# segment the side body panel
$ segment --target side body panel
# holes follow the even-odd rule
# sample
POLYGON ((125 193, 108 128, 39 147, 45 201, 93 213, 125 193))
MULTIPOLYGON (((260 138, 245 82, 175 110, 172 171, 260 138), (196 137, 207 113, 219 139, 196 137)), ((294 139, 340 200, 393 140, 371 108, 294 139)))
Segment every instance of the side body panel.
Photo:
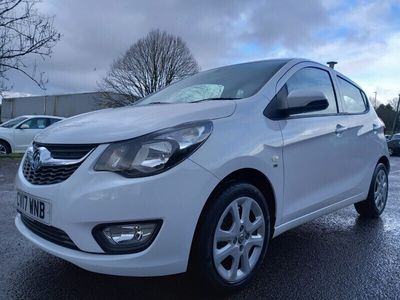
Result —
MULTIPOLYGON (((346 132, 336 133, 337 126, 348 127, 348 116, 338 114, 322 115, 294 116, 280 121, 284 143, 283 152, 285 181, 284 185, 284 206, 282 219, 285 223, 324 208, 349 197, 355 196, 352 184, 352 169, 348 162, 348 145, 352 143, 350 137, 346 132)), ((331 73, 330 69, 311 63, 300 63, 295 66, 280 79, 276 87, 277 93, 292 75, 306 67, 319 68, 331 73)))
MULTIPOLYGON (((264 117, 261 109, 251 108, 247 105, 242 105, 238 103, 236 113, 228 119, 222 119, 214 121, 214 131, 207 142, 191 156, 191 160, 208 170, 221 180, 230 174, 238 170, 245 169, 253 169, 261 172, 267 177, 271 184, 276 199, 282 199, 283 194, 282 136, 279 124, 264 117)), ((282 206, 280 201, 276 201, 276 223, 280 223, 280 218, 282 206)))
POLYGON ((15 150, 18 151, 25 151, 28 147, 29 145, 32 141, 36 134, 43 130, 41 129, 25 129, 13 128, 14 132, 15 150))
MULTIPOLYGON (((368 112, 360 114, 348 114, 343 111, 342 94, 338 83, 336 71, 324 68, 330 72, 336 92, 339 112, 338 116, 314 117, 281 121, 284 141, 285 184, 284 191, 283 218, 284 222, 275 228, 275 236, 313 219, 360 201, 366 198, 374 169, 380 157, 389 157, 383 130, 383 126, 372 107, 368 112), (308 193, 309 197, 301 199, 304 203, 297 203, 299 198, 293 190, 293 186, 290 182, 295 186, 296 170, 298 180, 302 182, 304 196, 308 193), (344 131, 339 137, 332 129, 335 120, 345 127, 344 131), (305 144, 313 145, 308 153, 305 144), (313 147, 326 151, 311 151, 313 147), (311 122, 315 122, 314 126, 306 127, 311 122), (303 163, 309 159, 311 164, 303 163), (307 209, 307 203, 312 206, 307 209), (306 142, 307 134, 310 139, 306 142), (312 172, 318 173, 320 178, 312 172), (331 144, 328 148, 326 144, 331 144)), ((299 63, 296 67, 305 67, 309 63, 299 63)), ((280 81, 277 86, 277 90, 285 83, 280 81)), ((325 67, 316 64, 320 69, 325 67)), ((361 90, 353 81, 352 83, 361 90)))
MULTIPOLYGON (((358 114, 349 114, 344 111, 341 112, 348 117, 348 122, 346 134, 349 138, 351 142, 347 145, 348 157, 348 162, 352 175, 349 183, 354 189, 353 194, 362 194, 366 197, 365 191, 368 191, 372 176, 373 173, 378 160, 383 156, 389 157, 388 153, 386 140, 384 134, 384 124, 381 122, 373 108, 372 104, 368 103, 369 108, 367 112, 358 114)), ((336 84, 339 87, 338 92, 340 100, 343 101, 343 92, 340 88, 337 75, 335 76, 336 84)), ((356 84, 347 78, 346 79, 360 89, 362 91, 356 84)), ((342 74, 341 77, 345 78, 342 74)))

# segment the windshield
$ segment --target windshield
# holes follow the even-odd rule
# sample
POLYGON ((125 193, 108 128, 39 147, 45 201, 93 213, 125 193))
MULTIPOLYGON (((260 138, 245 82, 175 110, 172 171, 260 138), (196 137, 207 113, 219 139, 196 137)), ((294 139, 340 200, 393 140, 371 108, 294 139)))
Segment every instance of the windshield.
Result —
POLYGON ((27 119, 26 117, 17 117, 19 118, 12 119, 0 125, 0 127, 11 128, 23 121, 27 119))
POLYGON ((141 100, 137 104, 141 105, 155 103, 190 103, 208 100, 223 100, 247 98, 253 95, 262 88, 265 84, 287 61, 285 60, 271 60, 267 61, 263 61, 247 63, 223 67, 202 72, 182 80, 163 89, 141 100))

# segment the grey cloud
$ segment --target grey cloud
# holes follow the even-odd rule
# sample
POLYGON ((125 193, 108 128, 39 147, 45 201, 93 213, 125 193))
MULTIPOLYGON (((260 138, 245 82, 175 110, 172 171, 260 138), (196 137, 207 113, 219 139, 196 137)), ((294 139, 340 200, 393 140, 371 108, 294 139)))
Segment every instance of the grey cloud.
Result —
POLYGON ((253 8, 249 17, 250 21, 249 24, 252 31, 245 36, 250 40, 255 40, 267 46, 276 42, 279 42, 288 48, 295 48, 300 45, 305 45, 316 38, 311 35, 317 31, 327 26, 330 22, 329 13, 326 8, 322 5, 321 1, 315 0, 307 0, 303 1, 291 0, 285 0, 283 1, 269 1, 253 2, 253 8))
MULTIPOLYGON (((56 1, 44 0, 41 4, 41 10, 55 16, 55 25, 62 34, 62 39, 56 47, 52 58, 42 62, 38 60, 38 67, 47 74, 49 80, 47 93, 77 92, 96 89, 96 83, 106 72, 113 59, 122 54, 132 43, 151 29, 158 28, 179 35, 185 40, 203 69, 253 58, 251 55, 242 51, 242 46, 248 43, 256 43, 267 58, 273 45, 281 45, 292 50, 317 44, 319 39, 315 32, 330 25, 330 15, 325 6, 316 0, 297 1, 293 0, 271 1, 255 0, 251 1, 227 0, 175 0, 153 1, 65 0, 56 1)), ((44 93, 32 83, 13 73, 9 77, 15 82, 14 91, 38 94, 44 93)))

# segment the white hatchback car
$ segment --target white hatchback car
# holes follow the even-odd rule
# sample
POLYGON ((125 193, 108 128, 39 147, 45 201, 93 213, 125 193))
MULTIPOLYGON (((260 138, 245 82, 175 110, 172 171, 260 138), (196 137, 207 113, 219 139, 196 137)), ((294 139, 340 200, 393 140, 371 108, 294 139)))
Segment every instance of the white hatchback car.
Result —
POLYGON ((343 75, 321 64, 301 59, 281 59, 246 63, 205 71, 174 84, 128 107, 98 111, 74 117, 58 123, 38 135, 26 153, 16 178, 18 213, 15 220, 16 226, 24 236, 46 251, 88 270, 101 273, 134 276, 155 276, 179 273, 191 270, 200 276, 201 281, 219 289, 232 290, 242 286, 250 280, 262 262, 271 238, 312 219, 352 204, 362 216, 378 217, 385 208, 388 192, 389 156, 381 122, 360 87, 343 75))
POLYGON ((63 119, 63 118, 54 116, 40 115, 25 115, 10 120, 4 123, 0 124, 0 155, 3 155, 16 152, 25 152, 29 145, 31 144, 34 137, 37 134, 42 130, 55 123, 63 119))

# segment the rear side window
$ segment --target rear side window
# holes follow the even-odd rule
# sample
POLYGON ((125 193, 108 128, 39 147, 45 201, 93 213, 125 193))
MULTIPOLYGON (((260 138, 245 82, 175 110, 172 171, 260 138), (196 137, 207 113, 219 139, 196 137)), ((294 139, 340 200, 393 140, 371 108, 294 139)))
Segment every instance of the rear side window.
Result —
POLYGON ((336 99, 330 74, 326 71, 321 69, 311 67, 307 67, 296 72, 287 82, 283 88, 287 94, 295 90, 301 89, 314 90, 323 92, 328 99, 329 105, 326 110, 301 114, 298 116, 305 115, 333 114, 337 113, 337 108, 336 99))
POLYGON ((365 98, 364 98, 361 90, 352 84, 338 76, 339 85, 342 92, 343 110, 347 113, 362 113, 366 111, 368 107, 365 98))

